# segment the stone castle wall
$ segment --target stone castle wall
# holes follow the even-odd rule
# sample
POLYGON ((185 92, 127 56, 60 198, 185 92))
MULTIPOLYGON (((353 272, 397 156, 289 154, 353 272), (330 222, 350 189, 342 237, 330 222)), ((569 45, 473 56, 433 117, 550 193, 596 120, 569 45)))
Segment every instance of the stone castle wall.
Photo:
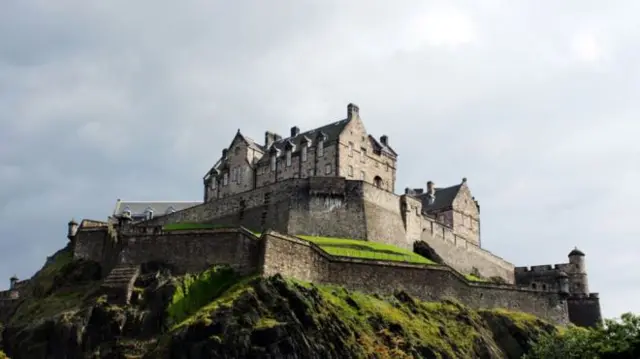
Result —
POLYGON ((462 273, 469 273, 475 268, 485 277, 500 277, 512 284, 515 282, 514 275, 514 265, 511 263, 476 245, 463 237, 456 235, 451 228, 441 224, 427 217, 423 217, 423 231, 420 239, 430 245, 443 259, 446 263, 462 273))
POLYGON ((242 274, 256 271, 259 260, 260 242, 252 233, 244 229, 231 228, 229 229, 199 230, 161 232, 154 234, 136 234, 132 233, 121 236, 125 244, 118 258, 118 264, 139 264, 151 262, 160 262, 170 265, 177 273, 196 272, 201 272, 214 265, 229 265, 242 274))
MULTIPOLYGON (((129 232, 121 233, 118 240, 122 242, 122 249, 117 258, 117 263, 130 264, 141 264, 151 262, 161 262, 171 265, 178 272, 197 272, 217 264, 227 264, 244 273, 261 271, 265 275, 281 274, 301 280, 319 283, 333 284, 370 293, 390 294, 397 290, 403 290, 410 294, 427 301, 436 301, 448 298, 456 298, 472 308, 506 308, 530 313, 553 322, 565 324, 569 321, 569 309, 588 307, 590 303, 574 301, 571 308, 567 303, 559 293, 487 283, 471 282, 449 267, 436 265, 429 266, 390 262, 335 257, 327 254, 311 243, 269 231, 259 239, 249 231, 241 228, 194 230, 162 232, 161 227, 134 228, 129 232)), ((87 241, 96 240, 101 241, 104 237, 80 235, 76 238, 77 248, 93 248, 87 241)), ((84 258, 101 261, 106 259, 91 249, 85 252, 84 258)), ((587 314, 581 314, 580 318, 589 318, 587 314)))
POLYGON ((567 324, 569 320, 567 302, 560 294, 516 288, 512 286, 470 282, 447 266, 430 266, 332 257, 318 249, 314 245, 304 241, 270 232, 265 235, 264 263, 263 270, 264 275, 272 275, 278 273, 301 280, 340 285, 350 289, 371 293, 390 294, 397 290, 403 290, 416 297, 428 301, 437 301, 454 297, 472 308, 504 308, 526 312, 559 324, 567 324))
POLYGON ((189 222, 212 223, 246 227, 255 231, 273 229, 282 233, 314 235, 368 240, 386 243, 410 250, 416 240, 422 240, 430 244, 450 266, 466 274, 476 269, 485 277, 498 276, 513 284, 513 265, 457 235, 451 228, 422 215, 421 203, 410 196, 400 196, 363 181, 348 180, 338 177, 312 177, 286 180, 250 191, 233 195, 171 214, 155 218, 140 224, 156 226, 170 223, 189 222))
POLYGON ((601 324, 603 321, 598 293, 592 293, 587 296, 573 296, 568 299, 569 317, 570 321, 574 324, 580 326, 592 327, 601 324))

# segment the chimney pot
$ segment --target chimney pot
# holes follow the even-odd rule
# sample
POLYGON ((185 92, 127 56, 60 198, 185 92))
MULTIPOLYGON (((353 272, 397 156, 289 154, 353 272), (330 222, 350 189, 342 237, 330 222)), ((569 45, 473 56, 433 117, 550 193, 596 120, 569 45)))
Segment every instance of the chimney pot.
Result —
POLYGON ((388 146, 388 136, 386 135, 384 135, 380 137, 380 141, 384 146, 388 146))
POLYGON ((299 127, 295 126, 291 128, 291 137, 295 137, 299 135, 300 131, 299 127))

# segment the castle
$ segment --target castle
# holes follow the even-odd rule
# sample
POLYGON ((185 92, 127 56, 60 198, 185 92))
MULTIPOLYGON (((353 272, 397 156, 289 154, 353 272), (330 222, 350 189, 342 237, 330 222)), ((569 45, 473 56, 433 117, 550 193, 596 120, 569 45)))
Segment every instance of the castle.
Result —
MULTIPOLYGON (((472 195, 466 178, 454 186, 438 187, 430 180, 424 188, 406 188, 401 196, 395 193, 398 154, 393 150, 388 136, 372 137, 366 130, 356 105, 348 104, 346 118, 303 133, 295 125, 287 138, 268 131, 261 145, 239 131, 203 179, 203 202, 128 202, 119 200, 113 213, 106 221, 83 220, 80 224, 70 221, 68 233, 75 257, 100 262, 104 273, 104 287, 118 300, 128 301, 141 264, 162 261, 178 272, 199 271, 216 264, 231 265, 240 272, 284 275, 312 282, 337 284, 348 288, 385 294, 401 289, 427 301, 453 297, 475 308, 509 308, 531 313, 556 323, 592 326, 602 322, 598 294, 589 292, 584 253, 574 248, 567 263, 519 268, 481 247, 479 203, 472 195), (411 250, 417 242, 429 246, 442 261, 437 266, 343 257, 329 254, 316 245, 301 239, 299 235, 345 238, 384 243, 411 250), (183 223, 214 224, 218 227, 167 230, 167 225, 183 223), (489 279, 485 281, 469 281, 467 274, 489 279)), ((14 301, 20 289, 13 287, 0 297, 14 301)))

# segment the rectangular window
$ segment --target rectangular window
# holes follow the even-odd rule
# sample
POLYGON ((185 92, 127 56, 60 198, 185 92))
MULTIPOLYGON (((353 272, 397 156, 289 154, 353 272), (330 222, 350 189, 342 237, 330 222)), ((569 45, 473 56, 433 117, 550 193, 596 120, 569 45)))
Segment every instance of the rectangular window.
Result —
POLYGON ((349 157, 353 157, 353 150, 354 146, 353 142, 349 142, 348 145, 348 155, 349 157))
POLYGON ((238 168, 237 171, 237 178, 238 176, 237 183, 240 184, 241 184, 243 179, 243 173, 242 168, 238 168))
POLYGON ((349 177, 353 177, 353 166, 348 166, 348 175, 349 177))
POLYGON ((232 171, 232 182, 237 182, 238 180, 238 175, 239 169, 237 168, 233 168, 232 171))
POLYGON ((365 148, 361 148, 361 162, 363 162, 364 163, 366 159, 366 152, 367 152, 365 148))
POLYGON ((325 167, 325 174, 327 175, 331 174, 332 170, 332 168, 331 164, 326 164, 325 167))
POLYGON ((276 157, 275 155, 271 155, 270 161, 271 161, 270 165, 271 167, 271 171, 275 171, 276 169, 276 157))
POLYGON ((386 172, 389 172, 390 166, 387 162, 385 166, 386 168, 386 172))
POLYGON ((324 155, 324 143, 323 141, 319 141, 317 145, 317 156, 319 157, 323 157, 324 155))
POLYGON ((314 175, 314 169, 309 169, 308 171, 308 175, 309 177, 313 177, 314 175))
POLYGON ((223 184, 225 187, 228 183, 228 179, 229 175, 228 172, 225 172, 223 176, 223 184))
POLYGON ((216 189, 217 181, 217 179, 216 178, 212 178, 211 181, 211 187, 212 189, 216 189))
POLYGON ((366 172, 362 171, 361 170, 360 179, 364 181, 365 179, 365 173, 366 172))
POLYGON ((286 166, 289 167, 291 166, 292 162, 292 152, 291 150, 287 150, 286 153, 286 166))
POLYGON ((303 144, 303 146, 301 150, 301 158, 303 162, 305 162, 307 161, 307 157, 308 153, 307 154, 308 149, 306 144, 303 144))

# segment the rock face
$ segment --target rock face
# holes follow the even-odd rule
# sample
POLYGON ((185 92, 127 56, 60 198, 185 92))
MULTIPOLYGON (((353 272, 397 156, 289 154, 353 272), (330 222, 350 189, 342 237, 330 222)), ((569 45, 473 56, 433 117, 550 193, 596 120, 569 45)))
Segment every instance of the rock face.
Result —
POLYGON ((100 288, 103 281, 98 264, 89 262, 73 262, 60 251, 54 260, 33 277, 33 295, 23 300, 2 328, 2 350, 12 359, 129 358, 462 358, 518 358, 529 349, 529 342, 541 333, 556 330, 553 326, 526 314, 501 311, 473 311, 453 301, 438 303, 420 302, 400 291, 391 297, 372 296, 331 286, 321 286, 289 280, 278 275, 267 278, 257 276, 239 277, 229 269, 219 267, 200 274, 183 277, 173 276, 168 268, 156 263, 142 266, 136 279, 129 305, 116 305, 107 301, 108 295, 100 288))

